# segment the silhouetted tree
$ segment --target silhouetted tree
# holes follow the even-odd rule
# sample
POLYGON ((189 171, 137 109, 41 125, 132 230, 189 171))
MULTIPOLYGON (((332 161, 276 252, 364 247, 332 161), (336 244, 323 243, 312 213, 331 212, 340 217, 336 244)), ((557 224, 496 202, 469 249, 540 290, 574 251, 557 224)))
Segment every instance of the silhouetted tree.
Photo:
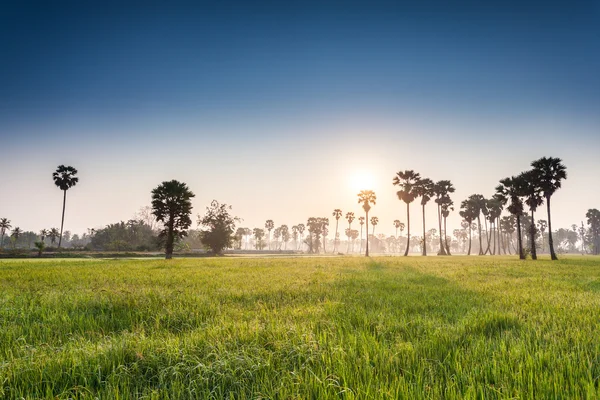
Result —
POLYGON ((372 235, 375 236, 375 228, 377 225, 379 221, 378 217, 374 216, 370 218, 370 222, 371 222, 373 228, 372 235))
POLYGON ((538 180, 537 184, 541 190, 546 201, 548 218, 548 233, 549 231, 548 242, 552 260, 558 260, 554 250, 552 232, 550 202, 552 196, 557 190, 561 188, 561 181, 567 179, 566 167, 565 167, 560 158, 547 157, 543 157, 534 161, 533 161, 531 165, 537 172, 537 176, 538 180))
POLYGON ((342 215, 342 211, 339 209, 335 209, 332 214, 336 221, 336 227, 334 241, 334 248, 333 250, 334 254, 337 250, 338 244, 338 229, 339 219, 340 219, 342 215))
POLYGON ((547 221, 545 220, 538 220, 537 223, 538 230, 540 231, 542 239, 541 250, 543 253, 545 249, 545 233, 547 226, 547 221))
MULTIPOLYGON (((449 248, 442 241, 442 208, 445 207, 447 214, 449 214, 449 210, 452 205, 452 202, 449 196, 452 193, 454 193, 455 189, 450 180, 440 180, 433 185, 432 188, 433 193, 436 197, 435 202, 437 206, 438 221, 440 234, 439 237, 439 242, 440 249, 438 253, 440 255, 447 255, 449 252, 449 248)), ((444 239, 446 234, 444 229, 444 239)))
POLYGON ((516 217, 517 242, 519 257, 521 259, 525 259, 525 255, 523 251, 523 247, 521 231, 521 217, 524 207, 521 199, 521 195, 524 189, 525 184, 521 176, 506 178, 500 180, 500 185, 496 186, 496 191, 500 200, 505 204, 509 203, 507 208, 510 213, 516 217))
POLYGON ((56 168, 58 169, 53 173, 53 178, 55 185, 63 191, 63 203, 61 223, 60 233, 59 240, 58 248, 62 247, 61 246, 65 212, 67 190, 74 186, 78 183, 78 178, 75 176, 78 172, 74 167, 61 165, 56 168))
POLYGON ((441 214, 443 219, 444 235, 444 242, 446 247, 446 251, 447 255, 451 255, 450 248, 448 244, 448 239, 449 235, 446 234, 447 230, 447 217, 449 216, 450 212, 454 210, 454 203, 449 196, 444 196, 441 200, 441 214))
POLYGON ((48 236, 50 238, 52 246, 53 244, 53 247, 55 243, 60 234, 59 230, 56 228, 51 228, 49 233, 48 236))
POLYGON ((6 231, 10 229, 12 227, 11 222, 11 221, 6 218, 0 218, 0 233, 1 237, 0 242, 0 248, 4 248, 4 237, 6 233, 6 231))
POLYGON ((366 219, 366 229, 367 233, 366 244, 366 257, 370 256, 369 255, 369 248, 368 231, 368 227, 369 219, 368 214, 371 208, 371 204, 374 205, 376 204, 376 197, 375 193, 371 190, 362 190, 358 195, 358 203, 361 204, 366 214, 365 221, 366 219))
POLYGON ((536 228, 534 214, 538 207, 543 204, 542 190, 539 184, 540 182, 540 175, 539 171, 534 169, 521 173, 520 176, 524 183, 522 195, 531 212, 531 222, 529 225, 530 243, 531 255, 533 260, 537 260, 537 255, 535 241, 536 228))
POLYGON ((161 182, 163 183, 152 190, 152 212, 158 222, 162 222, 164 226, 160 233, 160 237, 166 240, 166 244, 165 249, 166 259, 171 259, 173 254, 175 238, 184 238, 187 234, 187 230, 192 222, 190 216, 192 208, 191 199, 195 197, 186 184, 175 180, 161 182))
MULTIPOLYGON (((350 232, 352 231, 351 226, 352 222, 355 220, 355 216, 353 212, 347 212, 345 217, 348 222, 349 226, 348 227, 348 232, 350 232)), ((349 252, 350 246, 350 238, 349 236, 349 240, 347 252, 349 252)), ((362 241, 362 236, 361 239, 362 241)))
POLYGON ((287 243, 289 242, 290 238, 290 234, 288 226, 284 224, 280 228, 282 240, 284 244, 284 250, 287 250, 287 243))
POLYGON ((600 254, 600 211, 597 209, 589 209, 586 214, 586 216, 592 238, 593 246, 593 253, 596 255, 600 254))
POLYGON ((235 224, 241 220, 230 214, 232 207, 226 204, 221 204, 214 199, 206 210, 206 214, 203 216, 198 215, 198 225, 209 229, 200 231, 200 240, 203 245, 210 249, 213 254, 222 254, 223 250, 232 246, 234 240, 235 224))
MULTIPOLYGON (((434 184, 432 180, 428 178, 421 178, 417 183, 415 187, 415 192, 419 198, 421 197, 422 214, 423 230, 423 236, 425 240, 427 237, 425 218, 425 206, 434 195, 434 184)), ((427 246, 423 244, 422 249, 422 255, 425 256, 427 255, 427 246)))
POLYGON ((397 174, 393 179, 393 185, 401 187, 400 190, 396 192, 398 199, 406 203, 407 217, 407 237, 406 248, 404 256, 408 256, 410 244, 410 211, 409 207, 410 203, 414 201, 417 196, 416 187, 417 184, 420 180, 420 174, 415 172, 412 170, 406 170, 395 173, 397 174))
POLYGON ((360 226, 361 226, 360 233, 360 251, 359 251, 362 255, 362 240, 363 236, 362 231, 363 233, 363 227, 365 223, 365 217, 362 216, 358 218, 360 226))
POLYGON ((13 238, 13 250, 16 246, 16 243, 23 232, 20 227, 15 227, 12 232, 11 235, 12 240, 13 238))
POLYGON ((254 228, 253 230, 253 234, 255 238, 255 248, 258 250, 262 250, 264 247, 263 238, 265 234, 264 230, 260 228, 254 228))
POLYGON ((305 230, 305 225, 301 223, 302 224, 298 224, 298 232, 300 236, 301 242, 303 239, 303 234, 305 230))
POLYGON ((274 221, 270 219, 265 222, 265 228, 268 232, 268 242, 269 250, 271 250, 271 232, 274 228, 274 221))

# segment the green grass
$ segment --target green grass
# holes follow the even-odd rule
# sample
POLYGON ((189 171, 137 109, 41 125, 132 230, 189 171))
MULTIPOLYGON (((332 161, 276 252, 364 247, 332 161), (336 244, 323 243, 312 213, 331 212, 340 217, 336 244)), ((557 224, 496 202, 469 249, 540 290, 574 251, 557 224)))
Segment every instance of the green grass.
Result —
POLYGON ((383 258, 242 258, 158 260, 0 260, 0 398, 99 398, 103 399, 256 398, 300 399, 439 398, 520 398, 600 398, 600 257, 569 257, 554 263, 547 260, 521 262, 511 257, 477 257, 383 258))

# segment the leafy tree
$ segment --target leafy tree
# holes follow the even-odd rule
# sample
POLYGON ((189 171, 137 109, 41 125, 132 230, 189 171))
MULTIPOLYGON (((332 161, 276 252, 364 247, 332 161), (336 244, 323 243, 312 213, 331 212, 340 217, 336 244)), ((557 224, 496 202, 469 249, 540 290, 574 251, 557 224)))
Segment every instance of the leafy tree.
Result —
POLYGON ((366 257, 370 256, 369 255, 369 249, 368 230, 368 226, 369 220, 368 214, 371 208, 371 204, 374 205, 376 204, 376 197, 375 193, 371 190, 363 190, 358 193, 358 203, 361 204, 366 214, 365 221, 366 219, 366 229, 367 233, 366 248, 366 257))
POLYGON ((507 208, 510 213, 516 218, 517 241, 519 256, 520 259, 525 259, 525 255, 523 249, 521 230, 521 217, 523 213, 524 206, 521 197, 525 183, 521 176, 506 178, 500 180, 500 184, 496 188, 496 193, 503 204, 509 204, 507 208))
POLYGON ((78 179, 75 175, 79 172, 73 167, 69 166, 59 165, 56 170, 53 174, 53 179, 55 184, 59 189, 63 191, 63 203, 61 223, 58 248, 61 247, 63 232, 67 190, 74 186, 78 183, 78 179))
POLYGON ((297 225, 298 229, 298 232, 300 236, 300 239, 302 242, 303 238, 303 234, 305 230, 305 225, 301 223, 297 225))
POLYGON ((208 228, 200 231, 200 241, 215 254, 222 254, 223 250, 232 246, 234 240, 235 224, 241 220, 231 215, 232 207, 226 204, 221 204, 214 199, 206 210, 206 214, 202 217, 198 216, 198 225, 208 228))
POLYGON ((520 176, 524 184, 522 187, 521 195, 525 198, 525 202, 529 207, 531 214, 531 223, 529 224, 530 246, 532 259, 537 260, 537 255, 535 241, 536 230, 534 214, 538 207, 543 204, 542 190, 539 184, 540 182, 540 175, 539 171, 534 169, 521 173, 520 176))
POLYGON ((279 227, 275 228, 274 227, 273 236, 275 243, 275 250, 279 250, 280 248, 279 239, 281 236, 281 228, 279 227))
POLYGON ((271 250, 271 231, 275 228, 274 221, 270 219, 265 222, 265 228, 268 232, 268 242, 269 250, 271 250))
POLYGON ((400 220, 397 219, 393 221, 393 226, 395 227, 396 231, 396 238, 398 238, 398 230, 402 224, 400 220))
POLYGON ((589 209, 586 214, 586 216, 592 238, 593 246, 593 253, 596 255, 600 254, 600 211, 597 209, 589 209))
POLYGON ((53 247, 56 242, 56 241, 60 235, 60 233, 58 229, 56 228, 51 228, 49 233, 48 236, 50 239, 53 247))
POLYGON ((166 259, 171 259, 173 253, 175 238, 184 238, 187 234, 187 230, 190 226, 192 222, 190 217, 192 209, 191 199, 196 195, 188 188, 186 184, 175 180, 161 182, 163 183, 152 190, 152 213, 156 217, 157 221, 163 223, 163 228, 160 232, 160 237, 166 240, 166 244, 165 249, 166 259))
POLYGON ((332 216, 335 218, 336 222, 336 227, 334 241, 334 248, 333 250, 334 254, 337 250, 338 246, 338 229, 339 219, 341 218, 342 214, 342 213, 341 209, 334 209, 332 216))
POLYGON ((49 232, 47 229, 42 229, 40 232, 40 237, 42 242, 46 242, 45 241, 46 236, 48 236, 49 232))
POLYGON ((416 186, 420 180, 420 174, 415 172, 412 170, 398 171, 393 179, 393 185, 400 187, 400 190, 396 193, 399 200, 405 202, 407 214, 407 237, 406 248, 404 256, 408 256, 410 241, 410 212, 409 205, 414 201, 417 196, 416 186))
POLYGON ((44 242, 42 241, 37 241, 33 244, 35 244, 35 246, 38 250, 38 257, 41 257, 44 249, 45 249, 46 246, 44 242))
POLYGON ((552 260, 558 260, 554 250, 552 234, 551 218, 550 203, 552 195, 559 189, 561 188, 561 181, 567 179, 566 167, 565 166, 560 158, 547 157, 543 157, 532 162, 531 166, 537 171, 536 175, 538 179, 537 183, 546 201, 548 220, 548 242, 552 260))
POLYGON ((447 230, 447 217, 449 216, 450 212, 454 210, 454 203, 449 196, 444 196, 441 200, 440 206, 441 210, 441 214, 443 219, 444 235, 444 243, 446 247, 446 251, 447 255, 451 255, 450 248, 448 244, 448 235, 446 234, 447 230))
MULTIPOLYGON (((425 214, 425 206, 434 195, 434 184, 432 180, 428 178, 421 178, 417 183, 415 187, 415 192, 418 197, 421 197, 422 214, 423 230, 423 235, 425 239, 427 237, 426 233, 425 214)), ((428 246, 422 245, 422 255, 426 257, 427 253, 426 247, 428 246)))
POLYGON ((309 248, 309 253, 319 253, 319 248, 321 244, 321 236, 324 232, 326 230, 326 226, 329 224, 329 220, 326 218, 314 217, 310 217, 307 222, 307 226, 309 234, 306 242, 309 248))
POLYGON ((545 220, 538 220, 537 223, 538 230, 541 232, 542 240, 542 242, 541 249, 543 253, 545 249, 545 233, 547 226, 547 221, 545 220))
POLYGON ((6 218, 0 218, 0 233, 1 237, 0 242, 0 249, 4 248, 4 237, 6 233, 7 230, 11 229, 12 225, 11 226, 11 221, 6 218))
POLYGON ((299 234, 297 225, 293 225, 291 229, 292 229, 292 238, 294 242, 294 246, 296 249, 297 251, 297 243, 299 234))

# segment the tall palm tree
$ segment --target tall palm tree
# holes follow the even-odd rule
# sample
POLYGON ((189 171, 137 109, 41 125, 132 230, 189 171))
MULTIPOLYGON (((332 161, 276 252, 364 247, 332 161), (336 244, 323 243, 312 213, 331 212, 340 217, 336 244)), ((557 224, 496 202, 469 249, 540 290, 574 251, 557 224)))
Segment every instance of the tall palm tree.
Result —
POLYGON ((421 178, 417 183, 415 187, 415 192, 418 197, 421 197, 422 214, 423 230, 423 236, 424 240, 422 248, 422 255, 425 256, 427 255, 426 244, 425 238, 427 238, 425 219, 425 206, 434 195, 434 184, 432 180, 428 178, 421 178))
POLYGON ((47 229, 42 229, 40 232, 41 242, 45 242, 46 235, 47 237, 49 233, 49 231, 47 229))
POLYGON ((400 200, 406 203, 407 219, 407 241, 404 256, 408 256, 410 241, 410 212, 409 207, 410 203, 414 201, 417 196, 415 188, 420 179, 420 174, 415 172, 412 170, 398 171, 393 179, 393 185, 400 187, 400 190, 396 193, 399 200, 400 200))
POLYGON ((66 198, 67 190, 74 186, 78 183, 78 178, 75 176, 78 172, 74 167, 70 166, 59 165, 56 170, 53 174, 53 178, 55 185, 63 191, 63 205, 62 212, 61 225, 58 248, 62 247, 61 246, 63 230, 66 202, 66 198))
POLYGON ((472 227, 473 221, 479 217, 479 210, 477 207, 476 203, 470 199, 465 200, 461 202, 461 211, 459 211, 459 215, 468 223, 469 233, 469 244, 468 251, 467 255, 471 255, 472 241, 472 227))
POLYGON ((360 226, 361 226, 360 233, 360 248, 359 252, 362 253, 362 239, 363 233, 362 235, 363 229, 363 227, 365 223, 365 217, 362 216, 358 218, 360 226))
POLYGON ((441 198, 441 214, 443 219, 444 235, 444 242, 446 249, 447 255, 451 255, 450 248, 448 242, 447 226, 447 217, 449 216, 450 212, 454 210, 454 203, 448 195, 441 198))
POLYGON ((510 202, 507 208, 510 213, 516 217, 517 245, 520 259, 526 259, 523 250, 523 246, 521 230, 521 217, 524 208, 521 196, 525 184, 521 176, 512 177, 500 180, 500 184, 496 188, 496 193, 498 194, 498 198, 506 205, 510 200, 510 202))
POLYGON ((396 231, 396 240, 398 237, 398 230, 402 224, 400 220, 397 219, 393 221, 393 226, 395 227, 396 231))
POLYGON ((365 221, 366 219, 366 230, 367 234, 366 243, 366 257, 370 256, 369 255, 369 248, 368 231, 368 227, 369 219, 368 214, 371 208, 371 205, 376 205, 376 197, 375 193, 371 190, 363 190, 358 193, 358 203, 361 204, 366 214, 365 221))
MULTIPOLYGON (((496 254, 497 228, 497 220, 501 214, 503 207, 501 197, 495 196, 486 200, 486 207, 488 212, 487 219, 490 223, 490 237, 493 244, 493 249, 491 250, 491 254, 494 255, 496 254)), ((490 250, 490 244, 488 241, 488 250, 485 251, 490 250)))
POLYGON ((274 221, 270 219, 265 222, 265 228, 268 232, 268 242, 269 250, 271 250, 271 232, 274 228, 274 221))
POLYGON ((8 230, 12 227, 11 222, 11 221, 6 218, 0 218, 0 232, 1 236, 0 243, 0 249, 3 248, 3 240, 7 230, 8 230))
POLYGON ((300 236, 300 244, 302 247, 303 235, 303 234, 305 230, 305 225, 302 223, 301 223, 297 225, 298 229, 298 232, 300 236))
POLYGON ((486 213, 482 212, 485 208, 486 200, 483 195, 479 194, 472 194, 467 200, 470 204, 476 214, 477 223, 479 240, 479 255, 484 255, 482 240, 481 219, 481 215, 486 213))
POLYGON ((333 251, 334 253, 337 251, 339 238, 338 240, 338 229, 339 219, 340 219, 342 215, 342 211, 339 209, 335 209, 333 212, 333 217, 335 217, 336 221, 336 227, 334 241, 334 247, 333 251))
POLYGON ((592 246, 593 254, 597 255, 600 254, 600 211, 597 209, 589 209, 586 213, 587 222, 590 228, 589 228, 592 238, 592 246))
POLYGON ((48 234, 49 239, 50 237, 51 243, 53 246, 56 242, 57 237, 58 238, 60 234, 58 229, 56 228, 51 228, 49 233, 48 234))
MULTIPOLYGON (((440 255, 447 255, 447 250, 442 240, 442 206, 450 201, 449 194, 454 192, 455 189, 450 180, 440 180, 433 185, 433 192, 436 197, 435 202, 437 206, 438 221, 440 236, 439 234, 440 249, 438 253, 440 255)), ((446 235, 444 230, 444 240, 446 235)), ((446 206, 450 207, 451 205, 446 206)))
POLYGON ((531 165, 534 169, 538 171, 538 184, 546 201, 548 220, 548 230, 549 234, 548 241, 552 260, 556 260, 558 259, 554 250, 552 234, 551 221, 550 201, 552 196, 557 190, 561 188, 561 181, 567 179, 566 167, 560 158, 547 157, 543 157, 532 162, 531 165))
POLYGON ((22 234, 23 232, 20 227, 15 227, 12 232, 11 237, 14 239, 13 244, 13 250, 16 246, 16 244, 19 238, 22 234))
POLYGON ((545 233, 547 226, 547 221, 545 220, 538 220, 537 223, 538 228, 541 233, 542 239, 541 251, 544 252, 545 250, 545 233))
MULTIPOLYGON (((355 220, 355 216, 353 212, 347 212, 345 217, 348 222, 349 226, 348 227, 349 232, 351 233, 351 225, 354 220, 355 220)), ((350 250, 350 236, 348 240, 348 245, 347 252, 351 251, 350 250)), ((362 241, 362 238, 361 239, 362 241)))
POLYGON ((530 246, 532 259, 536 261, 537 257, 535 238, 536 230, 534 214, 538 207, 543 204, 542 190, 539 184, 540 182, 540 172, 535 169, 524 172, 520 175, 525 184, 523 187, 522 196, 525 198, 525 202, 529 207, 531 214, 531 223, 529 227, 530 239, 530 246))
POLYGON ((377 225, 379 221, 378 217, 374 216, 372 217, 371 217, 370 221, 372 225, 373 229, 372 234, 374 237, 375 228, 377 225))

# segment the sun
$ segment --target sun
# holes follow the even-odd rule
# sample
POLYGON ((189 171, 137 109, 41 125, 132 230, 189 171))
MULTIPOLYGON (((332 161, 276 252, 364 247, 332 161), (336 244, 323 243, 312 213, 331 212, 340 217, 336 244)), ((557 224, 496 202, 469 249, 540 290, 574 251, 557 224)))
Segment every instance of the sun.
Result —
POLYGON ((372 190, 375 181, 373 175, 367 171, 362 170, 355 172, 349 176, 349 185, 354 191, 367 190, 372 190))

